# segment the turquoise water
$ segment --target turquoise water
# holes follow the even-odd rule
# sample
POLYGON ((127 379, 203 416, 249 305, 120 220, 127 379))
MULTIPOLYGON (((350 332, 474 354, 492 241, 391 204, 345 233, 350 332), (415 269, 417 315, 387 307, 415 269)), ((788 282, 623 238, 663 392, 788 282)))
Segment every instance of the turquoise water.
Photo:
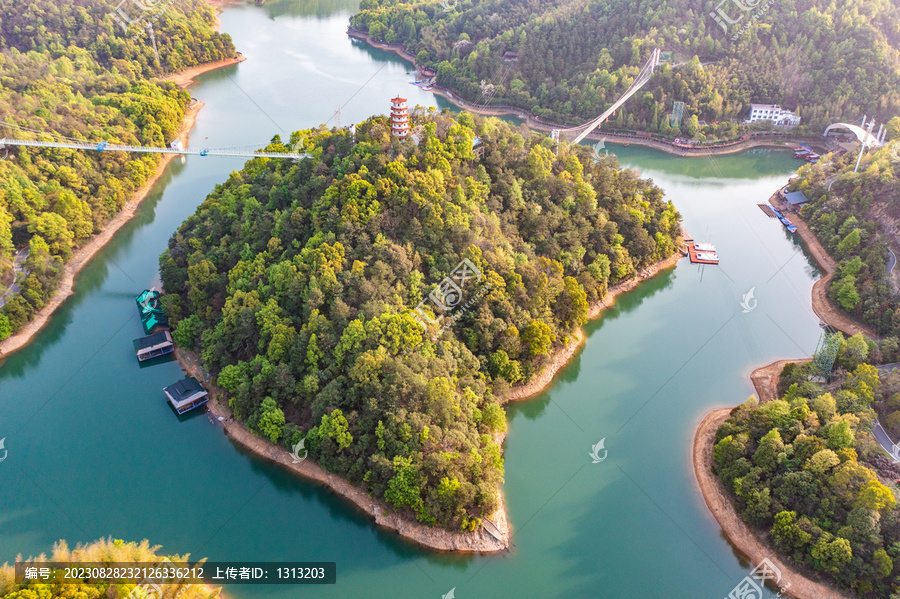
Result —
MULTIPOLYGON (((724 597, 752 568, 734 555, 697 491, 690 460, 690 445, 697 422, 712 408, 737 404, 752 393, 749 371, 775 359, 809 355, 822 329, 809 304, 816 271, 795 238, 757 208, 800 165, 787 153, 757 151, 714 159, 677 159, 645 148, 609 146, 623 164, 660 185, 680 210, 689 233, 717 244, 722 265, 699 267, 683 262, 627 294, 587 328, 587 344, 543 395, 510 407, 504 492, 514 533, 511 552, 490 557, 439 554, 423 550, 382 529, 331 492, 295 477, 235 447, 203 413, 177 418, 164 402, 160 389, 183 375, 175 361, 140 369, 130 344, 141 332, 132 297, 141 289, 158 283, 157 260, 172 233, 215 185, 243 165, 240 159, 189 157, 184 164, 174 160, 138 213, 78 276, 76 291, 29 346, 0 363, 0 433, 10 454, 0 465, 0 562, 48 551, 60 537, 73 544, 106 536, 161 544, 164 550, 213 560, 336 561, 336 586, 228 586, 229 597, 439 597, 455 587, 455 597, 724 597), (588 453, 603 438, 608 458, 594 465, 588 453), (752 287, 759 304, 746 314, 739 302, 752 287)), ((191 92, 204 103, 190 142, 210 147, 265 142, 275 134, 330 121, 339 106, 344 125, 387 111, 389 98, 400 92, 422 106, 447 105, 411 85, 407 64, 386 52, 369 49, 344 34, 355 3, 282 1, 259 6, 233 5, 221 15, 222 30, 230 33, 248 61, 201 76, 191 92)))

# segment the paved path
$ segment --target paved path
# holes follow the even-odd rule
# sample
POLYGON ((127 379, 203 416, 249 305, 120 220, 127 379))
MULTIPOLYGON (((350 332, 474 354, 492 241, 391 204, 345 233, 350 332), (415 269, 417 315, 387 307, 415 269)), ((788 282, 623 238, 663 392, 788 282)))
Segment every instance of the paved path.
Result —
POLYGON ((900 448, 892 442, 880 423, 876 420, 873 426, 873 434, 875 438, 886 452, 895 460, 893 461, 900 463, 899 455, 900 457, 900 448))
POLYGON ((14 269, 15 275, 13 283, 3 296, 0 296, 0 307, 3 307, 7 301, 13 297, 19 290, 19 279, 24 278, 22 275, 27 275, 23 266, 30 250, 26 248, 17 253, 14 260, 14 269))
POLYGON ((886 268, 888 276, 891 274, 896 264, 897 260, 896 256, 892 250, 888 249, 890 255, 888 264, 886 268))

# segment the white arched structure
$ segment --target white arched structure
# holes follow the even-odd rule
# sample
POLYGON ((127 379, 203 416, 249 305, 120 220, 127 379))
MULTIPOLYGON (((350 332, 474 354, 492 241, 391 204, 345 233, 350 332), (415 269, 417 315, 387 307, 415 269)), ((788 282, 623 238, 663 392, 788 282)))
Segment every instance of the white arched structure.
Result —
POLYGON ((828 126, 822 135, 827 136, 832 129, 841 128, 846 129, 852 132, 857 138, 861 142, 868 148, 877 147, 882 145, 876 137, 861 127, 857 125, 845 123, 835 123, 828 126))

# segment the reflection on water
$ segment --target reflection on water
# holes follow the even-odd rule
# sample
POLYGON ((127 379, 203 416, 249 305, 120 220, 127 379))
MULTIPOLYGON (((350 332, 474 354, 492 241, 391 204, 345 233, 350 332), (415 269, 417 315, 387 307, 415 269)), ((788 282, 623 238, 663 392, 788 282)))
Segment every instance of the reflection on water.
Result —
MULTIPOLYGON (((458 597, 723 597, 746 574, 697 495, 687 453, 695 425, 710 407, 739 403, 751 392, 746 373, 764 362, 814 349, 819 329, 809 310, 809 293, 815 274, 793 238, 755 206, 786 181, 796 164, 789 153, 759 151, 710 159, 678 159, 646 148, 609 145, 623 165, 655 181, 676 204, 689 231, 718 244, 722 267, 700 270, 683 262, 624 295, 587 329, 586 345, 542 395, 509 407, 504 495, 514 534, 511 552, 493 557, 438 554, 423 550, 374 524, 370 517, 329 492, 233 445, 217 423, 199 414, 175 417, 160 390, 185 375, 171 359, 144 368, 136 361, 130 341, 142 333, 132 297, 158 280, 158 256, 177 227, 242 160, 194 156, 173 162, 137 214, 77 277, 77 294, 68 300, 29 347, 0 362, 0 437, 6 436, 10 456, 0 467, 0 562, 47 551, 61 537, 73 544, 107 536, 161 543, 165 551, 226 560, 321 560, 338 562, 338 584, 302 589, 309 597, 438 597, 455 587, 458 597), (587 452, 604 437, 610 459, 592 465, 587 452), (753 286, 760 307, 742 315, 738 301, 753 286)), ((390 98, 399 93, 422 106, 448 105, 410 84, 409 65, 392 54, 354 42, 346 36, 347 19, 357 3, 270 0, 260 8, 247 3, 228 6, 219 18, 248 61, 200 76, 190 93, 206 103, 191 134, 192 145, 226 146, 259 142, 327 121, 340 105, 345 125, 388 110, 390 98)), ((225 594, 236 599, 295 599, 297 589, 276 585, 265 587, 228 586, 225 594)))

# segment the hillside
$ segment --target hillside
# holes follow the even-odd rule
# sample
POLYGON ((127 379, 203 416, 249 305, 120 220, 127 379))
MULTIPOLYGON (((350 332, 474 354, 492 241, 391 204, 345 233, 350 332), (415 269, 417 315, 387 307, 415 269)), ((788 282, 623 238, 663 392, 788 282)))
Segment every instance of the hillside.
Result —
POLYGON ((503 465, 498 437, 507 427, 501 403, 512 385, 528 382, 585 321, 588 309, 613 284, 672 254, 680 237, 680 216, 658 188, 607 161, 595 164, 581 147, 551 151, 551 140, 496 120, 417 111, 412 122, 420 143, 391 139, 386 117, 374 117, 356 127, 354 136, 346 130, 314 130, 295 134, 315 157, 298 163, 257 158, 217 188, 175 234, 160 261, 167 313, 176 324, 174 335, 181 347, 199 348, 206 367, 229 393, 233 413, 261 435, 288 448, 303 439, 312 459, 398 509, 409 510, 421 522, 454 530, 473 530, 497 508, 503 465), (475 133, 484 141, 483 159, 472 152, 475 133))
MULTIPOLYGON (((849 153, 833 161, 829 155, 815 165, 805 165, 798 171, 799 177, 790 184, 790 190, 802 190, 811 201, 801 208, 801 214, 822 244, 837 262, 837 268, 829 287, 829 298, 853 317, 872 326, 880 335, 891 337, 884 361, 894 361, 900 356, 895 349, 900 335, 900 317, 897 276, 900 271, 895 267, 893 274, 888 274, 891 247, 895 254, 900 251, 900 181, 900 160, 897 156, 898 140, 886 147, 865 155, 858 172, 854 173, 857 154, 849 153)), ((893 119, 889 131, 894 138, 900 137, 900 119, 893 119)))
POLYGON ((900 558, 900 520, 896 502, 898 467, 884 456, 870 432, 875 415, 872 407, 894 396, 900 387, 900 376, 896 373, 881 379, 876 368, 864 362, 867 353, 858 354, 854 346, 865 343, 862 336, 844 341, 838 360, 839 367, 828 384, 809 382, 810 364, 784 366, 779 386, 780 398, 760 404, 753 397, 734 409, 716 432, 712 466, 745 522, 756 530, 756 534, 814 581, 820 573, 860 597, 893 597, 899 581, 893 564, 900 558))
MULTIPOLYGON (((141 22, 152 22, 162 66, 157 61, 146 30, 137 23, 125 29, 113 19, 115 0, 82 0, 61 4, 44 0, 22 3, 0 0, 0 136, 34 140, 37 133, 136 145, 166 145, 181 124, 190 95, 173 84, 156 80, 166 72, 235 55, 231 37, 214 32, 215 14, 202 0, 179 0, 158 7, 141 22)), ((21 290, 0 309, 0 341, 26 324, 48 301, 58 283, 62 264, 128 202, 130 195, 150 178, 161 158, 155 154, 132 155, 59 149, 39 149, 13 146, 0 151, 0 297, 13 281, 13 254, 27 248, 30 254, 23 266, 30 275, 17 283, 21 290)))
POLYGON ((840 117, 858 121, 863 113, 884 118, 900 113, 900 7, 890 0, 851 0, 839 3, 821 0, 781 3, 743 2, 756 8, 742 13, 737 3, 725 3, 721 27, 711 15, 722 2, 683 0, 491 0, 457 0, 429 1, 363 0, 351 24, 377 40, 403 44, 417 59, 418 64, 437 70, 437 81, 472 102, 515 105, 553 123, 580 124, 602 113, 628 86, 655 46, 674 54, 649 83, 605 127, 695 136, 700 139, 732 137, 743 128, 726 120, 746 118, 750 103, 776 103, 798 111, 807 126, 816 132, 840 117), (667 117, 677 100, 687 105, 681 128, 671 128, 667 117))

